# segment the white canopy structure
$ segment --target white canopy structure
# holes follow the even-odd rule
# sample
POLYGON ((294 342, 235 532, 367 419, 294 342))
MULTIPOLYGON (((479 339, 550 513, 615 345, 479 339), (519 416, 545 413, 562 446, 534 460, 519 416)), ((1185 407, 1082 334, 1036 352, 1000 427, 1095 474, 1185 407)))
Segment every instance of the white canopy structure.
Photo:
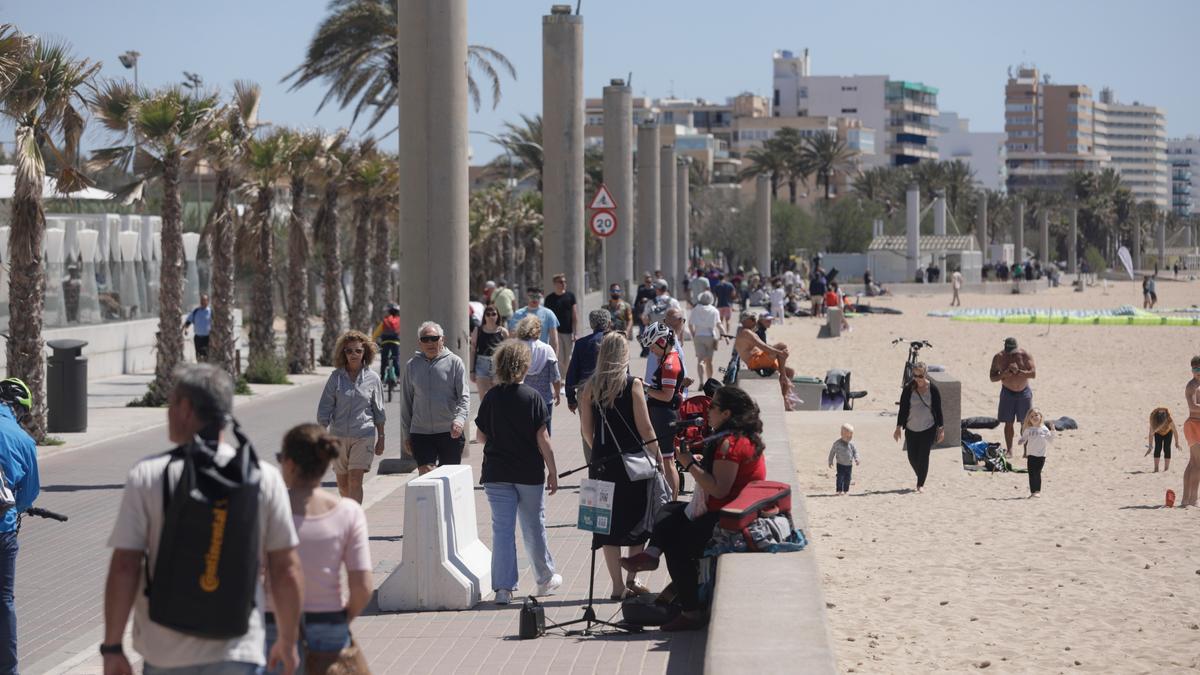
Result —
MULTIPOLYGON (((46 177, 43 186, 43 199, 73 199, 96 200, 109 200, 113 198, 112 193, 96 188, 88 188, 64 195, 58 192, 56 181, 51 177, 46 177)), ((15 179, 16 167, 12 165, 0 165, 0 200, 13 198, 15 190, 15 179)))

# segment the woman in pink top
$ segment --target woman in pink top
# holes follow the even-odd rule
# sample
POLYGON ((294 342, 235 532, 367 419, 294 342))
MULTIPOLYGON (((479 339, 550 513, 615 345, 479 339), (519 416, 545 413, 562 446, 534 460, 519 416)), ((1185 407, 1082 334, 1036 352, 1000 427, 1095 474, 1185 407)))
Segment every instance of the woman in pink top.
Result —
MULTIPOLYGON (((301 629, 301 660, 305 652, 336 652, 351 644, 349 624, 367 605, 372 591, 371 563, 365 514, 359 503, 320 488, 321 481, 338 450, 336 440, 317 424, 302 424, 290 430, 284 437, 282 451, 277 456, 289 493, 294 522, 300 541, 298 551, 304 575, 304 611, 301 629), (344 564, 349 588, 348 599, 344 602, 339 575, 344 564)), ((276 637, 271 602, 268 596, 266 649, 268 653, 276 637)), ((297 670, 303 672, 302 663, 297 670)))

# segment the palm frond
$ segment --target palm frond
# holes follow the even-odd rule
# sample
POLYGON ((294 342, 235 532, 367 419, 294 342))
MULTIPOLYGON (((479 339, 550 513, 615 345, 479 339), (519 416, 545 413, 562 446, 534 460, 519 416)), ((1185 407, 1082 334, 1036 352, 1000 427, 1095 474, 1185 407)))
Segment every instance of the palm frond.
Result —
POLYGON ((235 108, 242 124, 248 128, 253 129, 258 123, 258 115, 261 98, 261 87, 256 83, 246 80, 235 80, 233 85, 234 91, 233 96, 235 108))

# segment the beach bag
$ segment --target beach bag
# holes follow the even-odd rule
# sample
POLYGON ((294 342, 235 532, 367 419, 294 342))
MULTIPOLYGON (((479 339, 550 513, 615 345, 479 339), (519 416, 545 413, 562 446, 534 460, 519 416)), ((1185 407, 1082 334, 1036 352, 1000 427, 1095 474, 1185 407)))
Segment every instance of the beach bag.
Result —
POLYGON ((660 626, 673 620, 680 612, 680 607, 673 603, 667 601, 665 594, 654 594, 648 593, 624 599, 621 604, 621 610, 624 623, 640 626, 660 626))
POLYGON ((349 645, 338 651, 318 651, 306 650, 304 654, 304 675, 370 675, 371 672, 366 657, 358 643, 352 639, 349 645))
POLYGON ((537 638, 545 634, 545 619, 543 606, 532 596, 528 596, 523 602, 519 619, 519 638, 523 640, 537 638))
MULTIPOLYGON (((618 448, 625 471, 630 481, 637 482, 650 479, 659 471, 646 450, 643 442, 636 451, 626 452, 618 448)), ((616 438, 604 412, 597 405, 597 412, 604 426, 612 438, 616 438)), ((614 408, 627 430, 635 437, 640 438, 640 435, 635 432, 621 414, 614 408)))
POLYGON ((238 442, 235 456, 222 467, 215 464, 216 443, 195 437, 191 443, 173 449, 163 475, 164 520, 153 575, 146 560, 147 593, 151 621, 194 637, 218 640, 240 637, 247 633, 259 578, 261 543, 259 511, 261 469, 253 446, 234 421, 232 430, 238 442), (170 486, 170 466, 182 461, 182 471, 173 491, 170 486))

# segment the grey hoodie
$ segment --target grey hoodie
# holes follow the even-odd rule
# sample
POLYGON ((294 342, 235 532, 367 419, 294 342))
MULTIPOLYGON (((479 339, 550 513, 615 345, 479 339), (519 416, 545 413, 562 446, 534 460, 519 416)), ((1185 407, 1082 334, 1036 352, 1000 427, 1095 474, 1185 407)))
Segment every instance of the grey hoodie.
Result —
POLYGON ((410 433, 425 434, 448 433, 457 420, 465 431, 470 397, 467 373, 461 358, 443 347, 442 353, 430 361, 419 349, 404 367, 401 380, 401 436, 406 440, 410 433))

